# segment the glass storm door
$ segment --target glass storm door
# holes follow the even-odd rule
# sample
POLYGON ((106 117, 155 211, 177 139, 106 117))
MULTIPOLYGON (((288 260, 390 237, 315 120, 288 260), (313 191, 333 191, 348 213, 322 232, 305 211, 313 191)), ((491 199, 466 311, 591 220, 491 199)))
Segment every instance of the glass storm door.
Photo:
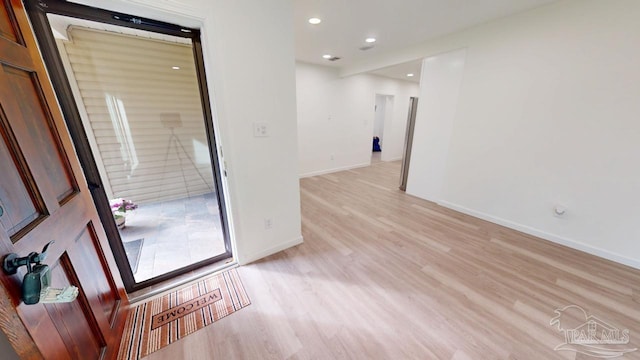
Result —
POLYGON ((53 0, 47 7, 40 9, 45 15, 32 15, 50 73, 60 72, 61 85, 56 83, 56 76, 52 76, 53 87, 67 89, 72 99, 65 97, 65 91, 57 91, 62 107, 75 108, 77 114, 65 114, 72 134, 76 147, 84 160, 83 165, 120 269, 129 291, 137 289, 231 256, 211 117, 197 30, 53 0))

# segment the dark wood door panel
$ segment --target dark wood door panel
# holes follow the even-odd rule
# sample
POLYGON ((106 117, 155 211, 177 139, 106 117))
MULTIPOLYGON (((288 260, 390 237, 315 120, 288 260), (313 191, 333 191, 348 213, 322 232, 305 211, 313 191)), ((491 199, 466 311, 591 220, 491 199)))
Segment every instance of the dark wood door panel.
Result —
POLYGON ((75 285, 80 287, 80 293, 76 301, 68 303, 46 304, 44 306, 55 327, 63 340, 70 358, 73 359, 98 359, 101 355, 106 345, 105 341, 97 327, 96 321, 92 314, 91 307, 81 284, 78 278, 78 274, 67 253, 65 253, 60 258, 59 262, 51 266, 52 282, 61 286, 75 285))
POLYGON ((44 102, 40 83, 35 73, 26 71, 3 64, 2 71, 4 76, 0 75, 0 80, 7 82, 0 94, 0 99, 9 122, 13 124, 13 131, 19 143, 23 147, 22 151, 32 167, 36 180, 42 180, 38 187, 50 190, 41 192, 51 193, 52 199, 44 198, 49 212, 53 212, 57 205, 63 202, 78 189, 69 167, 69 162, 61 147, 59 135, 56 130, 48 108, 44 102), (17 97, 21 101, 11 101, 9 97, 17 97), (13 119, 23 119, 20 122, 13 119))
POLYGON ((83 229, 85 225, 86 209, 84 209, 84 199, 79 196, 75 196, 64 206, 59 208, 53 213, 45 217, 38 222, 37 226, 31 229, 18 241, 13 244, 13 251, 21 254, 33 251, 40 251, 45 244, 52 240, 56 241, 50 248, 48 252, 48 258, 57 259, 66 249, 83 229), (42 241, 42 246, 34 247, 36 243, 40 244, 42 241))
MULTIPOLYGON (((23 303, 15 303, 13 304, 24 326, 28 331, 31 339, 37 346, 44 359, 62 359, 65 355, 69 359, 66 346, 62 338, 45 309, 43 305, 30 306, 23 303)), ((21 349, 14 347, 20 356, 21 349)))
MULTIPOLYGON (((56 218, 81 218, 83 213, 76 210, 80 208, 75 202, 82 202, 81 198, 77 197, 49 217, 26 237, 24 243, 33 243, 27 237, 40 238, 46 236, 57 241, 51 247, 46 263, 50 264, 52 275, 52 283, 54 287, 77 286, 81 293, 74 303, 62 304, 25 305, 16 300, 15 304, 20 314, 46 359, 94 359, 99 357, 105 349, 107 341, 103 334, 111 334, 116 331, 117 319, 122 301, 119 290, 110 273, 107 260, 101 249, 101 244, 92 223, 69 226, 56 218), (51 231, 42 232, 45 228, 51 231)), ((20 279, 25 275, 22 268, 10 284, 5 285, 5 289, 13 294, 13 299, 20 299, 20 279)), ((26 247, 20 253, 27 253, 26 247)))
POLYGON ((79 288, 79 297, 71 303, 26 305, 21 300, 21 282, 26 270, 22 267, 15 276, 0 272, 0 327, 16 351, 22 358, 79 359, 115 358, 124 325, 127 301, 121 280, 113 277, 110 269, 115 269, 115 262, 67 130, 45 70, 21 0, 0 0, 0 204, 4 210, 0 222, 0 259, 9 253, 16 253, 23 257, 33 251, 41 251, 45 244, 54 239, 45 262, 50 265, 52 277, 51 287, 58 288, 73 285, 79 288))
POLYGON ((19 27, 13 13, 7 9, 10 8, 8 0, 2 0, 5 6, 0 7, 0 37, 15 43, 23 44, 22 38, 20 35, 19 27))
POLYGON ((24 60, 24 55, 28 54, 28 50, 23 46, 14 42, 4 39, 0 37, 0 53, 3 53, 3 62, 15 66, 23 67, 27 68, 31 68, 31 63, 24 60))
POLYGON ((117 313, 120 302, 120 298, 115 284, 109 275, 109 269, 104 255, 101 249, 92 223, 89 223, 75 240, 74 244, 69 246, 67 252, 75 270, 81 287, 93 309, 96 309, 96 320, 101 328, 105 330, 111 327, 112 321, 117 313))
POLYGON ((41 199, 33 185, 33 179, 19 148, 10 128, 0 102, 0 168, 3 172, 3 179, 0 185, 0 224, 15 243, 17 233, 31 224, 40 217, 45 216, 44 209, 41 199))

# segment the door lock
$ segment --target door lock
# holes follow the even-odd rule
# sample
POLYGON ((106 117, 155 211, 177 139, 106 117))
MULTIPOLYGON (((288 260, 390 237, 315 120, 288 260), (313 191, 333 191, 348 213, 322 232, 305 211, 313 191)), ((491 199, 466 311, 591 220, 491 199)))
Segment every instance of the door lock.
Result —
POLYGON ((26 266, 27 270, 22 283, 22 299, 26 305, 36 304, 39 302, 47 303, 58 302, 69 302, 75 300, 78 294, 78 288, 74 286, 69 286, 63 289, 51 288, 51 275, 48 265, 41 263, 45 260, 49 246, 55 242, 52 241, 45 245, 41 253, 33 252, 24 257, 18 257, 16 253, 7 254, 3 260, 3 269, 6 274, 13 275, 17 273, 17 269, 22 266, 26 266))

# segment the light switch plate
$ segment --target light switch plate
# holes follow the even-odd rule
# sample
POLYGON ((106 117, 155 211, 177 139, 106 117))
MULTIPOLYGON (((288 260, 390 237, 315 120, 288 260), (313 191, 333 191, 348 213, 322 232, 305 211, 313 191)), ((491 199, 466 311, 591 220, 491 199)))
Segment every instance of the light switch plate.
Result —
POLYGON ((268 137, 269 135, 269 124, 265 122, 255 122, 254 125, 254 137, 268 137))

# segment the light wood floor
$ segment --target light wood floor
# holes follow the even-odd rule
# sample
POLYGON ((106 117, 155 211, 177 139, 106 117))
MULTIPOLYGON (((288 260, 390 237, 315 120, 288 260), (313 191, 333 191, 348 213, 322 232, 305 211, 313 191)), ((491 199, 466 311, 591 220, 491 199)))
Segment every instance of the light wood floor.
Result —
MULTIPOLYGON (((640 347, 640 271, 629 268, 464 215, 407 195, 397 190, 400 162, 381 162, 369 167, 301 180, 304 244, 239 269, 253 304, 151 355, 149 359, 552 359, 595 359, 575 352, 557 352, 552 349, 564 342, 564 335, 549 324, 555 309, 574 304, 583 307, 589 314, 631 333, 629 347, 640 347)), ((585 320, 567 316, 562 322, 578 324, 585 320)), ((639 359, 639 350, 620 359, 639 359)))

